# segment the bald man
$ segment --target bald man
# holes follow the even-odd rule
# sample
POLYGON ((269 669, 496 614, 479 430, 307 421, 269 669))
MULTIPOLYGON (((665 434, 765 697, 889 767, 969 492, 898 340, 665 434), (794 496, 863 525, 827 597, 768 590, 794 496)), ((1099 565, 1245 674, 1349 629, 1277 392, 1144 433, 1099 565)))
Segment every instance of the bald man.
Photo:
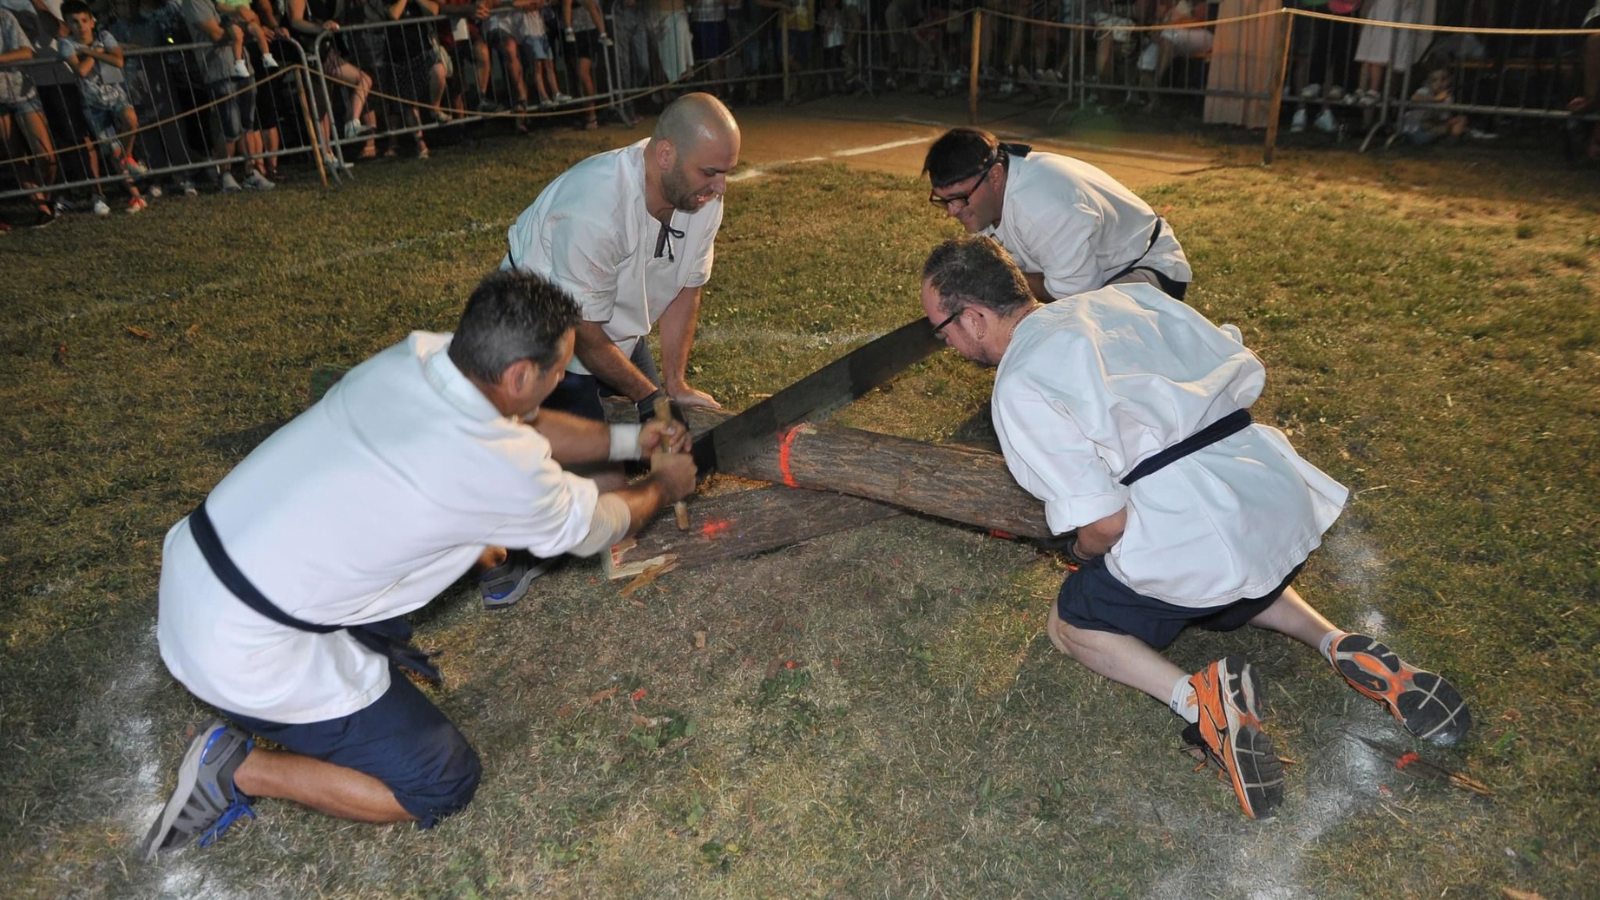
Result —
MULTIPOLYGON (((715 239, 722 220, 726 175, 737 164, 742 136, 730 110, 708 93, 688 93, 665 107, 650 138, 587 158, 551 182, 511 226, 503 266, 541 274, 577 298, 582 311, 574 357, 543 407, 604 421, 601 390, 636 401, 642 421, 652 417, 655 398, 665 395, 677 406, 721 407, 712 396, 691 386, 685 377, 703 288, 711 276, 715 239), (661 366, 658 370, 645 338, 660 324, 661 366)), ((492 609, 516 603, 550 563, 518 551, 484 573, 479 586, 484 604, 492 609)), ((620 465, 584 471, 608 491, 624 483, 620 465)))
POLYGON ((728 109, 710 94, 692 92, 666 107, 651 138, 585 159, 551 182, 508 230, 508 250, 502 265, 543 274, 578 298, 582 312, 575 358, 546 406, 601 420, 600 389, 631 398, 646 412, 661 391, 681 406, 720 407, 712 396, 691 386, 685 378, 702 291, 711 274, 715 238, 722 220, 726 175, 738 162, 741 131, 728 109), (649 353, 645 338, 659 322, 664 380, 649 353))

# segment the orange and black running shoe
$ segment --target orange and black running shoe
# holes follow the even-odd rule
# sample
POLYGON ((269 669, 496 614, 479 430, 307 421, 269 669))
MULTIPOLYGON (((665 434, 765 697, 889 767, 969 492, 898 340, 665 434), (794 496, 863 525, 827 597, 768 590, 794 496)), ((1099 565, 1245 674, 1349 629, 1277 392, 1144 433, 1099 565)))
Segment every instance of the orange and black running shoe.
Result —
POLYGON ((1190 678, 1198 705, 1199 721, 1185 730, 1185 737, 1203 749, 1208 759, 1221 768, 1223 777, 1233 788, 1246 815, 1254 819, 1272 815, 1283 799, 1283 771, 1281 762, 1274 752, 1271 737, 1262 730, 1256 685, 1249 664, 1238 657, 1228 656, 1211 664, 1190 678))
POLYGON ((1381 641, 1361 634, 1347 633, 1336 640, 1331 648, 1332 661, 1336 669, 1357 691, 1382 704, 1417 737, 1442 745, 1454 745, 1466 736, 1471 726, 1470 710, 1458 691, 1443 676, 1408 665, 1381 641))

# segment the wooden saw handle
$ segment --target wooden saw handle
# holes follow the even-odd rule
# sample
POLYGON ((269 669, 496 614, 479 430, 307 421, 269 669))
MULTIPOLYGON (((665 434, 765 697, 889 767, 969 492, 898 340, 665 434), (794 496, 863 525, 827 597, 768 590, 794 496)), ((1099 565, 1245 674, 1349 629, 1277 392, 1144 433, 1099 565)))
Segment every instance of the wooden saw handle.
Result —
MULTIPOLYGON (((663 394, 655 399, 654 404, 655 418, 664 423, 672 421, 670 399, 663 394)), ((674 505, 674 512, 677 528, 681 531, 686 531, 689 526, 689 521, 686 501, 679 500, 674 505)))

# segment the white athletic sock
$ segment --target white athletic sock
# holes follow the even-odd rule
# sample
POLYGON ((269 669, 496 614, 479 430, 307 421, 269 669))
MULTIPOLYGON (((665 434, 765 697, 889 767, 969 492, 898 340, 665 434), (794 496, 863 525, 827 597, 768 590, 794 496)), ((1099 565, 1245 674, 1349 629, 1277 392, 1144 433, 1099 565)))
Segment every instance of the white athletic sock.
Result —
POLYGON ((1337 639, 1348 633, 1337 629, 1336 629, 1329 632, 1322 637, 1318 646, 1318 650, 1331 665, 1335 663, 1331 655, 1332 650, 1332 646, 1337 639))
POLYGON ((1180 676, 1173 686, 1169 706, 1173 712, 1192 724, 1199 722, 1198 705, 1195 699, 1189 676, 1180 676))

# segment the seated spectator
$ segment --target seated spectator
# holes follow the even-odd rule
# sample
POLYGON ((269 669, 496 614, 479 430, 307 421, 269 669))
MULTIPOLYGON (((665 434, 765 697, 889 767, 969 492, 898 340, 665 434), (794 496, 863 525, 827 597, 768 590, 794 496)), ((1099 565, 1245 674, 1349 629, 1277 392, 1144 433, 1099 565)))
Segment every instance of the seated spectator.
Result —
MULTIPOLYGON (((58 175, 57 161, 37 89, 26 71, 13 68, 0 69, 0 149, 9 158, 34 157, 21 170, 19 177, 22 187, 31 188, 54 183, 58 175), (13 120, 26 140, 19 145, 14 139, 13 120)), ((0 8, 0 65, 29 61, 36 55, 33 45, 13 12, 0 8)), ((28 224, 34 227, 44 227, 55 222, 56 213, 48 190, 29 194, 29 200, 37 204, 38 214, 28 224)))
MULTIPOLYGON (((142 212, 147 204, 131 177, 145 174, 146 168, 133 157, 133 148, 137 137, 138 119, 123 86, 124 53, 116 39, 107 31, 96 31, 96 19, 83 0, 67 0, 62 9, 70 34, 58 40, 58 49, 66 63, 79 76, 83 114, 93 138, 86 138, 92 175, 99 178, 99 156, 92 145, 98 143, 114 173, 122 176, 130 198, 127 208, 128 213, 142 212)), ((99 216, 110 212, 100 188, 96 183, 92 210, 99 216)))
MULTIPOLYGON (((1147 87, 1158 87, 1175 57, 1196 58, 1208 56, 1212 49, 1214 36, 1210 29, 1199 26, 1205 22, 1203 5, 1199 10, 1191 0, 1158 0, 1155 13, 1157 24, 1188 27, 1163 28, 1143 49, 1139 62, 1142 83, 1147 87)), ((1153 109, 1157 104, 1157 95, 1151 93, 1148 103, 1153 109)))
POLYGON ((1443 139, 1457 139, 1467 132, 1467 118, 1463 115, 1443 110, 1427 108, 1431 105, 1452 102, 1452 75, 1448 69, 1442 67, 1433 69, 1425 83, 1412 95, 1411 102, 1416 105, 1406 111, 1401 124, 1401 132, 1415 144, 1422 145, 1431 144, 1443 139))
MULTIPOLYGON (((337 137, 352 141, 375 131, 376 117, 367 107, 374 79, 347 58, 343 42, 336 34, 339 30, 340 0, 287 0, 288 31, 300 43, 309 59, 320 51, 323 71, 334 84, 338 85, 347 110, 342 131, 335 132, 332 124, 333 111, 319 110, 319 127, 330 147, 337 137)), ((376 144, 369 138, 360 156, 363 160, 376 157, 376 144)), ((325 162, 335 167, 344 162, 337 154, 330 154, 325 162)))
MULTIPOLYGON (((384 66, 379 69, 379 81, 386 93, 402 98, 400 120, 405 126, 416 129, 412 135, 418 159, 428 159, 430 154, 420 127, 424 113, 441 124, 452 120, 441 106, 447 79, 443 63, 439 60, 429 27, 415 20, 438 15, 441 6, 433 0, 396 0, 392 3, 368 0, 362 4, 364 16, 370 21, 407 22, 403 25, 380 28, 384 66)), ((392 145, 387 155, 396 153, 392 145)))
POLYGON ((255 43, 260 53, 264 69, 276 69, 278 64, 271 51, 267 36, 261 25, 261 19, 250 7, 250 0, 215 0, 218 11, 228 19, 225 29, 233 40, 236 62, 235 75, 242 78, 252 77, 246 62, 245 39, 247 34, 255 43))

